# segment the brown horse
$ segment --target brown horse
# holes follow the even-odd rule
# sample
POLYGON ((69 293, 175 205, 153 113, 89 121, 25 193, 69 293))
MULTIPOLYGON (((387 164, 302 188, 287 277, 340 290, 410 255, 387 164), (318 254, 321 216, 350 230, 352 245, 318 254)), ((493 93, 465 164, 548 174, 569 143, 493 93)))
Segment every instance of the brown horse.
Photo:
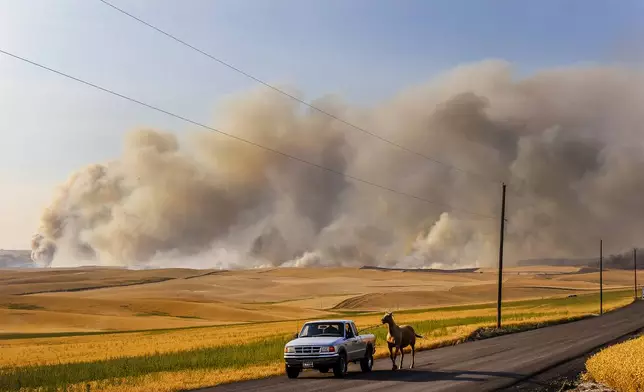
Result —
POLYGON ((408 325, 398 326, 394 321, 392 312, 387 312, 381 320, 383 324, 387 324, 388 328, 387 341, 390 354, 390 358, 392 361, 392 370, 396 370, 397 368, 395 359, 399 351, 401 352, 400 369, 403 366, 404 350, 407 346, 411 346, 412 360, 410 368, 411 370, 414 366, 415 360, 415 348, 416 338, 423 338, 423 336, 415 333, 414 328, 408 325), (393 350, 395 347, 395 354, 393 350))

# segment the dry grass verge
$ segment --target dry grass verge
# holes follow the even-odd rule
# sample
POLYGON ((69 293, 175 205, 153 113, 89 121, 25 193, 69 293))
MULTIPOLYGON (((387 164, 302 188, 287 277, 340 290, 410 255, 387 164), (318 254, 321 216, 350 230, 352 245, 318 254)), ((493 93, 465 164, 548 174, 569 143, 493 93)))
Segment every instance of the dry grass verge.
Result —
POLYGON ((584 376, 588 380, 594 381, 608 386, 619 392, 639 392, 644 391, 644 336, 632 340, 606 348, 588 359, 586 366, 588 373, 584 376))

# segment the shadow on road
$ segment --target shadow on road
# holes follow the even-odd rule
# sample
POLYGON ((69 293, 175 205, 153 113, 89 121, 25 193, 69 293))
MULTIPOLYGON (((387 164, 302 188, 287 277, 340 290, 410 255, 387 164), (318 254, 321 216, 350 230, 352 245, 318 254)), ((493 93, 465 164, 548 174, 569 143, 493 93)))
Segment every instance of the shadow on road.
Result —
POLYGON ((350 373, 343 379, 337 379, 324 375, 314 375, 310 376, 307 374, 303 379, 333 379, 338 381, 347 380, 389 381, 410 382, 417 382, 440 381, 446 380, 449 381, 466 381, 470 382, 487 381, 491 377, 505 378, 519 380, 525 378, 524 374, 505 372, 490 372, 461 370, 447 371, 437 371, 419 369, 411 370, 403 369, 395 371, 388 370, 378 371, 373 371, 369 373, 350 373))

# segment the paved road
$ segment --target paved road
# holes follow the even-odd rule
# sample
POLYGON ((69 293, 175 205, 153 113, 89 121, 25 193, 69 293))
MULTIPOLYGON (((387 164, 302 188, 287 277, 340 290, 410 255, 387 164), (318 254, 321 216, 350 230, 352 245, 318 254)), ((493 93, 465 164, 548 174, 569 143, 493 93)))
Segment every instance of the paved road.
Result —
MULTIPOLYGON (((554 366, 591 351, 597 347, 644 328, 644 301, 640 301, 625 308, 596 317, 571 323, 417 353, 415 370, 391 371, 391 363, 389 359, 376 360, 372 373, 362 374, 357 365, 350 365, 350 373, 345 379, 337 379, 312 371, 302 373, 298 379, 290 380, 284 376, 225 385, 201 390, 212 392, 252 391, 257 392, 281 391, 352 391, 356 392, 371 391, 403 392, 424 391, 491 391, 509 387, 518 382, 554 366)), ((410 355, 404 359, 409 364, 410 355)))

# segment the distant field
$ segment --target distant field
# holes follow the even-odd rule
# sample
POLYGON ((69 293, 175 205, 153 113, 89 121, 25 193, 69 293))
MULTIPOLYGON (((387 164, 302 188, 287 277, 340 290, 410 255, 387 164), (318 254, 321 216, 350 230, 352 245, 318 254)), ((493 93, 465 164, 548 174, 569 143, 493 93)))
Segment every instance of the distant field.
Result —
MULTIPOLYGON (((134 271, 112 268, 82 268, 50 270, 11 270, 0 273, 0 333, 79 332, 135 330, 289 320, 298 318, 325 317, 340 311, 375 311, 435 307, 495 301, 497 274, 492 270, 469 273, 426 273, 366 270, 343 268, 315 269, 286 269, 230 271, 175 269, 134 271)), ((578 269, 567 267, 520 267, 507 269, 504 281, 504 299, 511 300, 556 297, 590 292, 598 290, 598 273, 575 273, 578 269)), ((629 271, 607 271, 603 279, 607 289, 619 289, 630 286, 632 278, 629 271)))
MULTIPOLYGON (((41 388, 84 391, 88 382, 94 390, 123 391, 170 391, 280 373, 282 369, 280 359, 284 343, 300 328, 303 319, 318 317, 351 317, 362 328, 371 328, 381 348, 386 331, 379 323, 383 309, 393 310, 398 322, 411 324, 428 338, 419 341, 420 349, 426 349, 463 340, 479 328, 495 324, 496 275, 491 271, 460 273, 426 273, 344 269, 285 269, 242 271, 150 270, 138 271, 87 269, 69 269, 48 271, 13 271, 1 274, 0 316, 0 390, 36 391, 41 388)), ((573 319, 598 312, 597 273, 578 273, 569 267, 558 273, 555 266, 544 270, 509 269, 504 281, 504 325, 520 329, 573 319)), ((623 289, 630 284, 632 275, 624 271, 606 271, 605 308, 612 309, 631 302, 632 291, 623 289)))

